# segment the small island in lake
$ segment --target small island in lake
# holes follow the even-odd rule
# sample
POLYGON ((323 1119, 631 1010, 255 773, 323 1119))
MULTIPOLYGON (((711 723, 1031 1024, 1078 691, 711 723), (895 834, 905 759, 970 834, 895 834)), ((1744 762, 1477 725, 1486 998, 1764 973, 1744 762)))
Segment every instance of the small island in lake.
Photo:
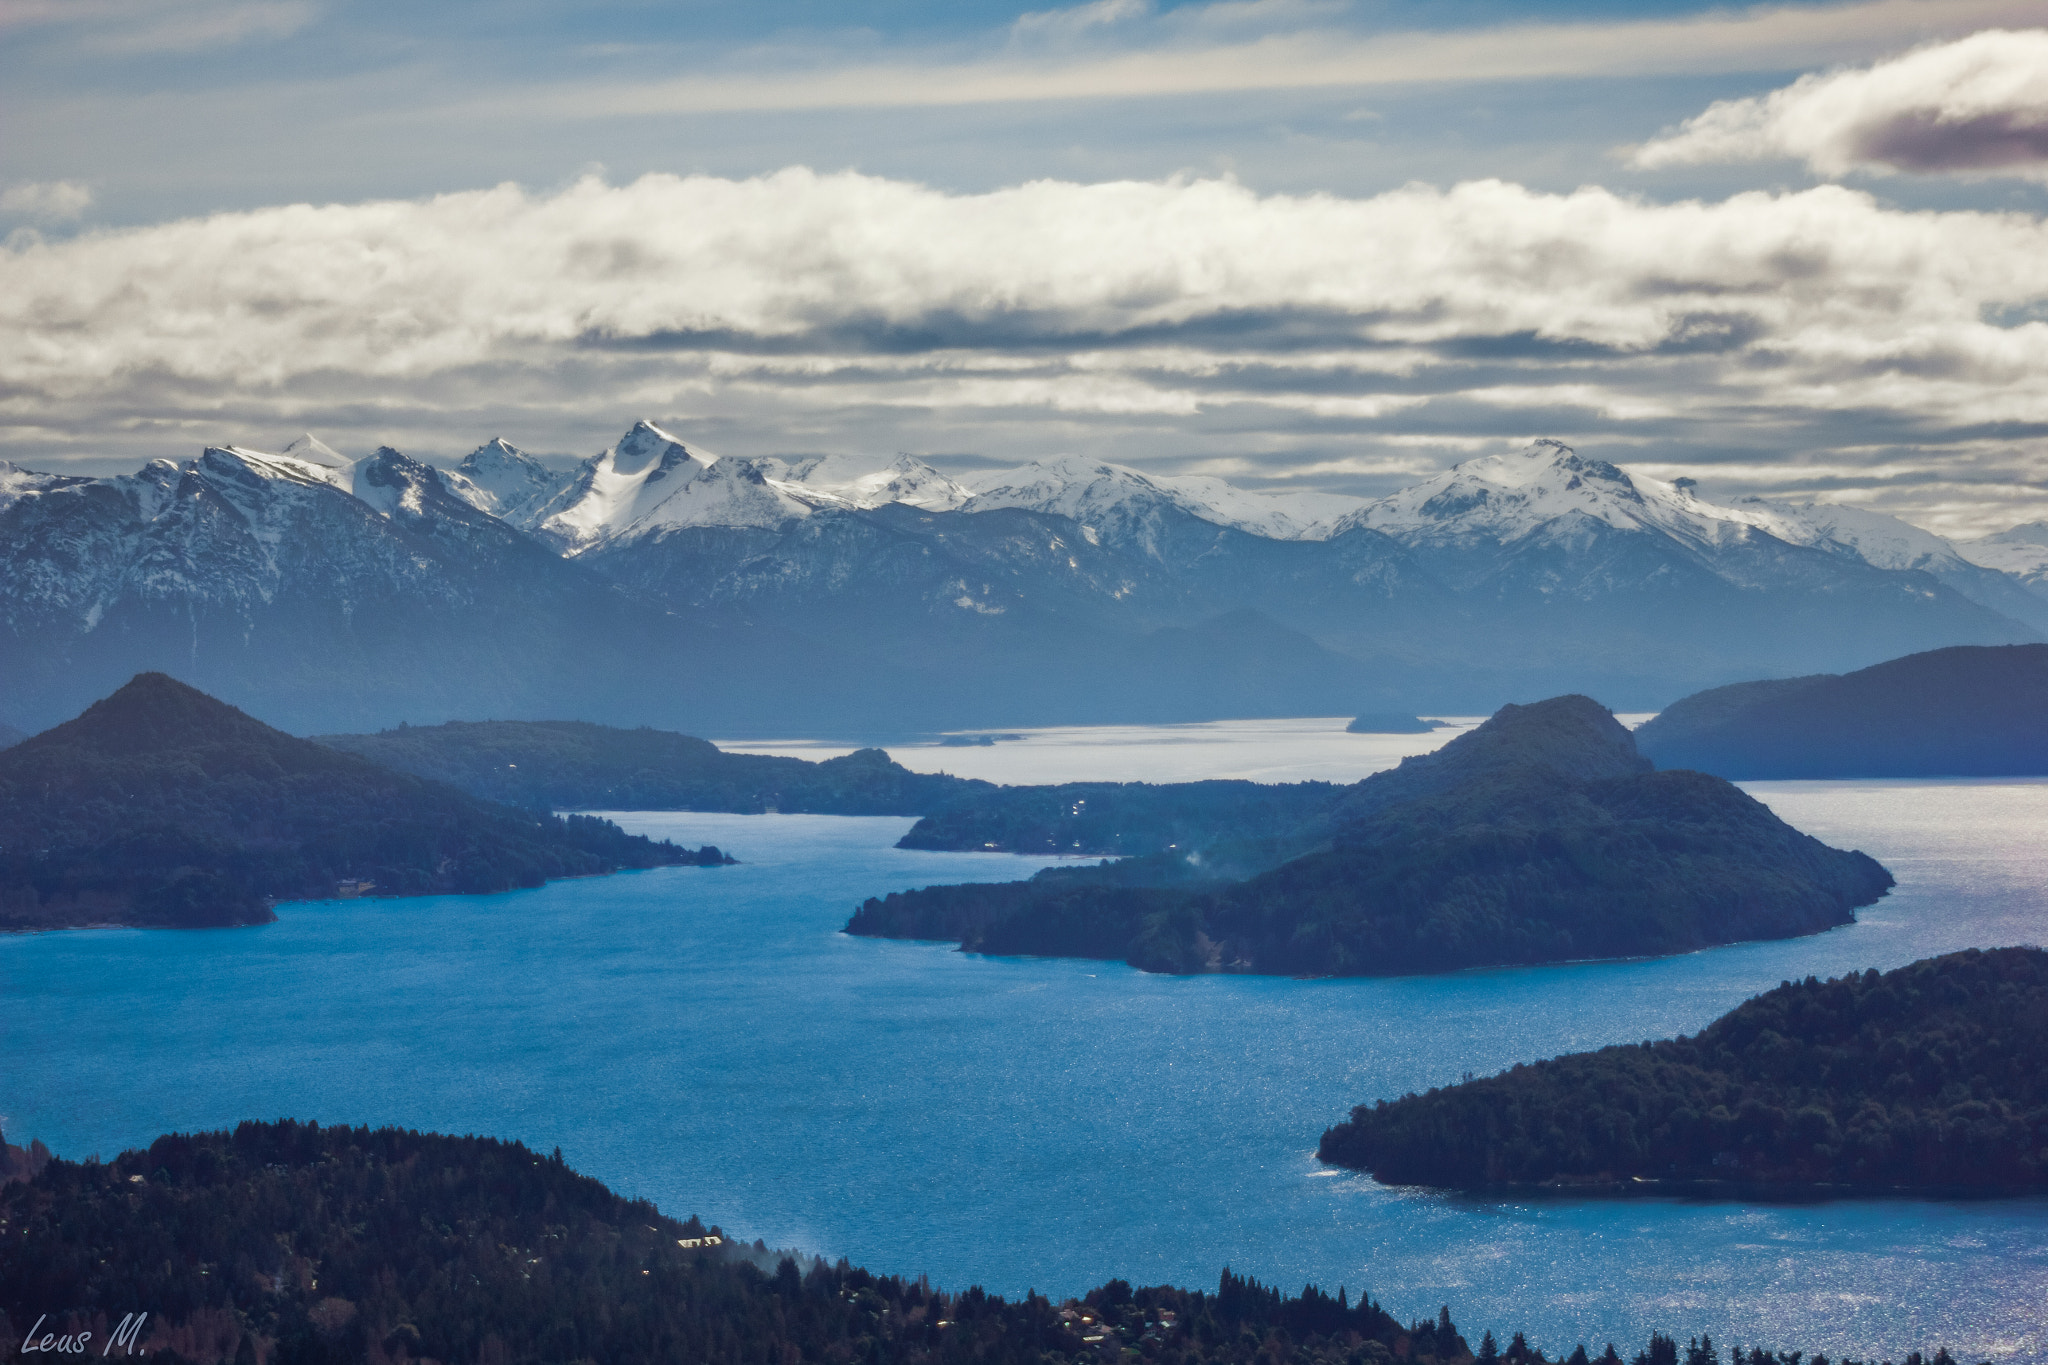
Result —
POLYGON ((2048 774, 2048 643, 1998 646, 1959 646, 1909 655, 1851 673, 1738 683, 1697 693, 1677 701, 1637 730, 1638 744, 1661 766, 1694 768, 1737 780, 2019 776, 2048 774))
POLYGON ((1320 1139, 1323 1161, 1367 1171, 1383 1183, 1465 1188, 1551 1186, 1592 1191, 1655 1191, 1704 1184, 1764 1193, 1869 1190, 1952 1192, 2042 1191, 2048 1177, 2048 953, 2032 948, 1964 951, 1887 972, 1787 983, 1740 1006, 1694 1036, 1569 1055, 1417 1095, 1359 1108, 1320 1139))
POLYGON ((1833 849, 1794 829, 1728 782, 1701 773, 1655 771, 1611 713, 1586 697, 1562 697, 1528 706, 1512 706, 1436 751, 1303 804, 1292 826, 1277 820, 1195 847, 1168 849, 1098 867, 1051 868, 1022 883, 927 887, 866 901, 848 922, 846 933, 883 937, 955 940, 972 952, 1121 959, 1145 970, 1184 973, 1227 971, 1300 975, 1398 975, 1484 966, 1663 954, 1740 941, 1798 936, 1843 924, 1892 886, 1891 874, 1864 854, 1833 849))
POLYGON ((1348 734, 1413 734, 1428 733, 1445 726, 1447 722, 1396 713, 1370 713, 1357 716, 1345 727, 1348 734))
POLYGON ((272 901, 366 894, 482 893, 537 886, 553 878, 680 864, 714 865, 731 861, 712 847, 695 851, 625 833, 607 820, 514 809, 278 731, 162 673, 145 673, 65 723, 0 752, 0 929, 39 929, 114 924, 159 927, 219 927, 270 922, 272 901))

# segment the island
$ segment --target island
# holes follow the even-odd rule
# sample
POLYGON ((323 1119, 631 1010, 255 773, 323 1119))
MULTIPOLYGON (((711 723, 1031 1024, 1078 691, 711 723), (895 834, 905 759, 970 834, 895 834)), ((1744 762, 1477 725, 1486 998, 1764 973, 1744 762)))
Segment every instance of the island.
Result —
MULTIPOLYGON (((0 1339, 67 1356, 146 1358, 154 1365, 385 1365, 546 1361, 818 1362, 822 1365, 1092 1365, 1140 1359, 1164 1365, 1249 1365, 1279 1342, 1296 1365, 1546 1365, 1518 1332, 1504 1350, 1487 1334, 1473 1350, 1447 1308, 1405 1324, 1368 1296, 1307 1286, 1295 1296, 1224 1268, 1214 1293, 1115 1280, 1058 1305, 1033 1292, 1014 1302, 975 1287, 955 1291, 739 1239, 695 1216, 680 1221, 570 1169, 559 1150, 545 1156, 513 1141, 283 1121, 164 1137, 105 1163, 46 1159, 32 1176, 0 1177, 0 1339)), ((1678 1365, 1676 1338, 1654 1333, 1634 1365, 1678 1365)), ((1742 1365, 1800 1365, 1801 1354, 1754 1348, 1742 1365)), ((1612 1343, 1597 1357, 1579 1345, 1568 1365, 1622 1365, 1612 1343)), ((1930 1365, 1955 1365, 1944 1350, 1930 1365)))
POLYGON ((1638 743, 1660 766, 1693 768, 1737 780, 2028 776, 2048 774, 2048 643, 1998 646, 1960 646, 1913 654, 1851 673, 1738 683, 1697 693, 1675 702, 1638 730, 1638 743))
POLYGON ((1328 807, 1291 829, 1270 827, 1101 866, 1049 868, 1025 882, 923 888, 868 900, 851 916, 846 933, 881 937, 954 940, 971 952, 1119 959, 1148 971, 1398 976, 1481 966, 1664 954, 1747 940, 1792 937, 1844 924, 1893 885, 1889 872, 1865 854, 1833 849, 1789 826, 1724 779, 1690 771, 1660 772, 1636 751, 1632 734, 1591 698, 1568 696, 1502 710, 1474 731, 1337 793, 1328 807))
POLYGON ((271 922, 274 901, 342 896, 493 892, 540 885, 549 879, 680 864, 717 865, 732 861, 713 847, 694 851, 628 834, 606 820, 517 810, 284 733, 162 673, 144 673, 69 721, 0 752, 0 929, 22 930, 118 924, 152 927, 223 927, 271 922))
POLYGON ((1345 728, 1348 734, 1413 734, 1428 733, 1447 724, 1447 722, 1397 713, 1369 713, 1356 716, 1345 728))
POLYGON ((1739 1006, 1694 1036, 1573 1054, 1354 1111, 1323 1135, 1318 1152, 1325 1162, 1367 1171, 1383 1183, 1465 1188, 1552 1187, 1590 1193, 1711 1192, 1769 1195, 1883 1191, 1937 1193, 2043 1192, 2048 1177, 2048 953, 2031 947, 1959 952, 1888 971, 1788 982, 1739 1006))

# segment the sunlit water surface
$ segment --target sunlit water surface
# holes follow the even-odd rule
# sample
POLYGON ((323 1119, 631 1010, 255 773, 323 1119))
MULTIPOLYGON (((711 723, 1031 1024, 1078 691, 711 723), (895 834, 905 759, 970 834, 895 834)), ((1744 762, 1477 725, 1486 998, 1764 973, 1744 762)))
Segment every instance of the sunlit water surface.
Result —
MULTIPOLYGON (((1224 1264, 1283 1285, 1364 1288, 1409 1318, 1448 1304, 1466 1331, 1523 1329, 1548 1350, 1615 1340, 1632 1353, 1652 1329, 1872 1357, 1945 1343, 1960 1356, 2048 1362, 2048 1202, 1849 1201, 1783 1207, 1683 1201, 1490 1201, 1386 1189, 1314 1161, 1316 1136, 1354 1104, 1569 1050, 1690 1031, 1780 979, 1894 965, 1956 948, 2042 941, 2048 914, 2048 783, 1756 783, 1749 788, 1802 829, 1881 858, 1902 885, 1851 927, 1796 942, 1733 947, 1674 959, 1378 981, 1150 977, 1113 963, 969 957, 941 946, 848 939, 836 931, 861 897, 933 881, 1012 878, 1040 861, 891 849, 909 820, 650 814, 620 816, 632 829, 730 848, 744 864, 573 881, 504 896, 291 905, 272 927, 199 933, 85 931, 0 938, 0 1110, 15 1141, 38 1135, 63 1155, 109 1154, 164 1132, 282 1115, 491 1133, 562 1151, 575 1166, 681 1216, 697 1211, 735 1231, 961 1287, 1075 1293, 1109 1277, 1208 1286, 1224 1264)), ((1258 759, 1256 736, 1241 731, 1191 771, 1183 735, 1150 749, 1131 732, 1114 776, 1325 775, 1258 759)), ((1065 769, 1043 753, 1028 760, 1043 778, 1102 776, 1078 742, 1065 769)))

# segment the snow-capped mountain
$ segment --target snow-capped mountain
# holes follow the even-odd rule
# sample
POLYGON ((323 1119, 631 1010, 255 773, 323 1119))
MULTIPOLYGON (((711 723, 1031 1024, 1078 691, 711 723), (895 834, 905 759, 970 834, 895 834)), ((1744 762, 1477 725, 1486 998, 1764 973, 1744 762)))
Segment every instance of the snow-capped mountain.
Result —
POLYGON ((811 505, 770 482, 770 475, 784 472, 780 463, 694 454, 678 440, 652 423, 640 421, 615 445, 584 464, 568 485, 541 507, 536 529, 538 534, 570 555, 689 527, 772 527, 809 513, 811 505))
POLYGON ((1703 500, 1690 480, 1647 479, 1553 442, 1468 462, 1382 500, 1269 494, 1070 457, 955 480, 918 459, 715 457, 643 421, 575 471, 553 471, 502 439, 485 443, 448 472, 386 447, 355 461, 308 436, 275 453, 228 445, 111 480, 48 475, 0 464, 0 719, 53 719, 144 668, 159 667, 305 729, 492 714, 555 715, 728 731, 757 724, 908 728, 1315 713, 1388 707, 1481 711, 1508 699, 1582 690, 1632 710, 1725 681, 1855 668, 1938 645, 2040 639, 2048 600, 1997 564, 2048 567, 2048 527, 1957 548, 1917 528, 1853 508, 1703 500))
POLYGON ((2014 577, 2039 595, 2048 596, 2048 522, 2037 521, 2023 524, 1977 540, 1958 543, 1956 549, 1969 561, 1983 568, 2014 577))
POLYGON ((1169 508, 1207 522, 1272 539, 1320 538, 1322 529, 1365 501, 1331 494, 1270 494, 1246 491, 1211 477, 1150 475, 1123 466, 1067 455, 977 477, 970 481, 975 494, 961 508, 971 513, 1014 507, 1069 517, 1098 535, 1159 552, 1162 509, 1169 508))
POLYGON ((469 715, 610 692, 650 659, 674 659, 659 609, 629 605, 609 585, 451 493, 443 473, 386 448, 343 469, 305 458, 217 447, 184 464, 153 460, 134 475, 85 479, 0 473, 0 713, 48 724, 145 669, 164 669, 260 712, 308 729, 430 715, 469 715))
POLYGON ((863 509, 897 503, 927 511, 956 511, 973 496, 972 491, 917 458, 903 454, 885 463, 856 456, 812 457, 792 462, 762 461, 764 467, 774 467, 769 481, 780 490, 814 506, 842 506, 863 509))
POLYGON ((531 531, 539 524, 544 508, 577 478, 576 472, 551 469, 525 451, 495 437, 467 455, 450 477, 450 488, 471 505, 521 529, 531 531))

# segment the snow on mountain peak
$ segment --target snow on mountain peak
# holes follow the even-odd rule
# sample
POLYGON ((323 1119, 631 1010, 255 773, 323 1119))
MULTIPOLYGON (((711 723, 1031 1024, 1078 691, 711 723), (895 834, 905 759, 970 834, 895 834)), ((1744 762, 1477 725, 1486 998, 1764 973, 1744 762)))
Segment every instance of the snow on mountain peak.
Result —
POLYGON ((1956 547, 1942 537, 1885 514, 1857 508, 1825 503, 1791 504, 1747 496, 1732 503, 1729 511, 1754 517, 1753 524, 1790 544, 1833 549, 1848 553, 1882 569, 1942 571, 1957 567, 1961 559, 1956 547))
POLYGON ((1566 444, 1546 437, 1515 453, 1481 457, 1459 463, 1443 473, 1377 501, 1337 523, 1336 532, 1361 525, 1397 536, 1437 539, 1488 538, 1504 543, 1516 540, 1561 517, 1577 514, 1623 529, 1674 529, 1673 522, 1693 522, 1704 507, 1687 487, 1632 477, 1615 465, 1582 456, 1566 444))
POLYGON ((2037 521, 2019 525, 1974 541, 1962 542, 1956 546, 1957 551, 1970 562, 1986 569, 2015 576, 2041 588, 2048 588, 2048 522, 2037 521))
POLYGON ((782 465, 780 471, 770 476, 770 482, 784 493, 818 505, 872 508, 899 502, 926 511, 953 511, 973 497, 970 490, 922 461, 904 454, 886 462, 874 457, 835 455, 807 458, 782 465))
POLYGON ((335 469, 347 468, 354 463, 350 458, 342 455, 308 432, 302 434, 284 447, 280 455, 309 463, 335 469))
POLYGON ((690 454, 683 448, 683 443, 656 425, 643 419, 636 421, 626 435, 608 452, 613 472, 623 477, 640 474, 666 461, 672 461, 679 450, 686 459, 690 454))
POLYGON ((237 446, 205 447, 200 458, 200 465, 233 477, 255 476, 263 479, 305 484, 322 484, 347 492, 352 492, 352 462, 345 462, 336 466, 293 455, 265 452, 237 446))
POLYGON ((538 530, 573 555, 596 547, 688 526, 772 527, 810 514, 812 505, 771 481, 788 470, 781 462, 692 454, 682 443, 652 423, 639 420, 619 443, 585 464, 574 480, 547 504, 538 530))
POLYGON ((1323 523, 1363 505, 1363 500, 1328 494, 1271 494, 1242 489, 1213 477, 1151 475, 1123 466, 1067 455, 978 476, 969 482, 976 492, 963 510, 974 512, 1013 507, 1067 516, 1091 528, 1116 530, 1168 505, 1208 522, 1272 538, 1293 539, 1315 536, 1323 523))
POLYGON ((530 532, 551 509, 549 503, 578 477, 575 472, 550 469, 528 453, 496 436, 468 454, 447 479, 451 491, 475 507, 530 532))

